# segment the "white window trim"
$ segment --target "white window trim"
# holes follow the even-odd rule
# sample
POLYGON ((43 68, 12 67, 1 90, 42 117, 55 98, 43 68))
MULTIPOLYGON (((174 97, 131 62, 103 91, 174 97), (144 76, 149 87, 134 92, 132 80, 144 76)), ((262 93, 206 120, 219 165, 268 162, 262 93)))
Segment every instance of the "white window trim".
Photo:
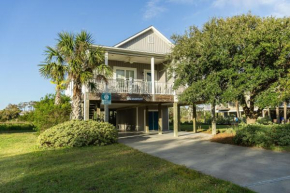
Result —
MULTIPOLYGON (((146 78, 145 80, 146 74, 147 72, 151 72, 151 70, 145 69, 144 71, 143 80, 146 81, 146 78)), ((154 69, 156 78, 155 82, 158 82, 158 74, 156 69, 155 71, 154 69)), ((154 78, 155 80, 155 77, 154 78)), ((151 82, 151 81, 150 80, 150 82, 151 82)))
POLYGON ((113 79, 116 79, 116 72, 117 68, 119 70, 130 70, 134 71, 134 78, 136 81, 137 77, 137 68, 122 67, 114 66, 113 67, 113 79))

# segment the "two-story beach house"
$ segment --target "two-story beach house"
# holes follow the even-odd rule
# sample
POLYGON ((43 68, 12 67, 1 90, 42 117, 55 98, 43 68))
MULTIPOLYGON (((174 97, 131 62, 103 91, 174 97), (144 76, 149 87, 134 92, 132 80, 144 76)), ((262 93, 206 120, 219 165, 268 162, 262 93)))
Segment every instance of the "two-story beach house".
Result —
MULTIPOLYGON (((178 127, 179 123, 178 118, 179 107, 175 91, 173 89, 173 80, 169 79, 166 67, 169 53, 174 45, 162 34, 155 27, 151 26, 124 40, 112 47, 106 46, 102 46, 105 51, 105 64, 110 66, 113 71, 113 76, 108 82, 107 87, 107 92, 111 93, 112 102, 108 107, 109 110, 104 111, 104 106, 101 102, 101 94, 106 92, 105 83, 98 83, 98 90, 90 93, 87 89, 83 89, 83 112, 84 120, 93 119, 101 115, 101 111, 106 112, 108 117, 108 121, 116 126, 116 128, 122 131, 143 131, 148 132, 152 130, 156 130, 160 133, 165 130, 169 130, 169 121, 168 108, 174 106, 174 114, 176 119, 175 130, 175 135, 177 135, 178 127)), ((66 93, 70 95, 70 87, 66 93)))

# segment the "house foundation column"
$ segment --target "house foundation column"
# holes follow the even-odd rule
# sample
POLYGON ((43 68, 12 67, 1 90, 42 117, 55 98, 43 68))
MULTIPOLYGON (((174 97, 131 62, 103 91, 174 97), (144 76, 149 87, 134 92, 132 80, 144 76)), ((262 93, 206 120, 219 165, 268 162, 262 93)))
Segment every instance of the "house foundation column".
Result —
POLYGON ((84 96, 84 112, 83 110, 84 114, 84 120, 89 120, 89 105, 90 107, 89 100, 87 98, 87 93, 85 93, 84 96))
POLYGON ((149 133, 149 119, 148 110, 148 106, 146 106, 145 111, 145 116, 144 114, 145 118, 145 132, 148 133, 149 133))
POLYGON ((101 112, 100 103, 97 103, 96 107, 97 121, 100 121, 101 117, 101 112))
POLYGON ((140 108, 136 107, 136 131, 139 131, 139 109, 140 108))
POLYGON ((162 114, 161 103, 159 103, 158 106, 158 134, 162 134, 162 129, 163 131, 162 124, 162 117, 163 119, 162 114))
POLYGON ((180 122, 178 118, 179 118, 179 114, 178 116, 179 113, 178 108, 179 110, 179 106, 177 102, 174 102, 173 105, 173 117, 174 127, 173 125, 174 133, 174 137, 178 137, 179 126, 179 122, 180 122))
POLYGON ((193 117, 192 115, 193 129, 193 133, 197 133, 197 126, 196 122, 197 124, 196 118, 197 120, 196 110, 196 106, 197 105, 193 104, 192 109, 193 112, 192 113, 193 117))

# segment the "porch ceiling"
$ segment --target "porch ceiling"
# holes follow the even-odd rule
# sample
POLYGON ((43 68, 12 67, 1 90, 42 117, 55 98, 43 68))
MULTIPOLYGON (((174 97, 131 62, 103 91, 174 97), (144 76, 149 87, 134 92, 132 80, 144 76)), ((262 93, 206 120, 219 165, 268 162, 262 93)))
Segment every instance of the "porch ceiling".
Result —
MULTIPOLYGON (((109 108, 112 109, 118 109, 128 107, 133 107, 138 105, 138 103, 111 103, 113 104, 109 105, 109 108)), ((105 105, 101 105, 101 108, 105 107, 103 106, 105 105)))
MULTIPOLYGON (((151 64, 151 57, 149 56, 138 56, 128 55, 112 53, 109 53, 108 55, 108 59, 110 60, 121 61, 123 62, 132 64, 137 63, 151 64)), ((165 62, 166 61, 165 57, 163 58, 155 58, 155 64, 160 64, 165 62)))

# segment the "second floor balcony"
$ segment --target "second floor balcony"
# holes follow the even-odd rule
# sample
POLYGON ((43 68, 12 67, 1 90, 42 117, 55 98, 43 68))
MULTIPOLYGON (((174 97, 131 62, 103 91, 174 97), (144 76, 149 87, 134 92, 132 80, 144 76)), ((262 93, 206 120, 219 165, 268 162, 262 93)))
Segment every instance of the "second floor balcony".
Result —
POLYGON ((110 79, 106 82, 102 81, 98 81, 96 80, 94 81, 96 85, 97 89, 92 92, 102 93, 108 91, 106 92, 117 93, 140 94, 155 94, 170 95, 174 95, 173 84, 160 82, 154 82, 154 86, 150 81, 132 80, 133 79, 127 80, 110 79))

